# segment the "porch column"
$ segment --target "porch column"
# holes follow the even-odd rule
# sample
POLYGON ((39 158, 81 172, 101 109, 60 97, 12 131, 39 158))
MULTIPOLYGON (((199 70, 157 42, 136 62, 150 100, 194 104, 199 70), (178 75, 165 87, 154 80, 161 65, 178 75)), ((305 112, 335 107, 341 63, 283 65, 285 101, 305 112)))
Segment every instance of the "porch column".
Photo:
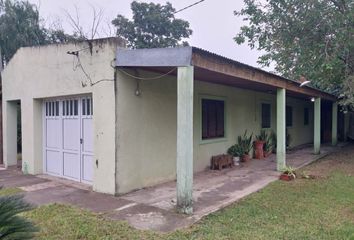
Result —
POLYGON ((316 98, 314 104, 314 154, 320 154, 321 136, 321 98, 316 98))
POLYGON ((278 171, 282 171, 286 165, 286 90, 284 89, 277 89, 277 142, 276 154, 277 164, 277 169, 278 171))
POLYGON ((332 144, 333 146, 337 145, 338 138, 337 134, 338 136, 337 129, 338 129, 337 122, 338 106, 339 105, 335 102, 333 102, 332 109, 332 144))
POLYGON ((193 200, 192 196, 193 190, 193 93, 194 69, 192 65, 187 67, 178 67, 177 82, 177 161, 177 210, 182 213, 188 214, 192 214, 193 210, 193 200))
POLYGON ((4 108, 3 118, 4 116, 3 127, 4 131, 3 136, 3 142, 4 152, 3 150, 4 158, 4 163, 6 168, 10 166, 18 165, 17 164, 17 120, 18 102, 14 101, 4 101, 3 104, 4 108))

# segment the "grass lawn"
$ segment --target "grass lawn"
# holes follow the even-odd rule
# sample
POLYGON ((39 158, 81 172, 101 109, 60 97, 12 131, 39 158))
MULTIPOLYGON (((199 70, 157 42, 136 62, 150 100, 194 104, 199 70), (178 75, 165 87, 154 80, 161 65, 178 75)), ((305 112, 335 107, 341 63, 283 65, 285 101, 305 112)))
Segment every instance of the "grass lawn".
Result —
POLYGON ((316 176, 316 179, 297 179, 291 182, 274 182, 264 189, 214 214, 210 215, 190 228, 167 234, 161 234, 148 231, 141 231, 133 229, 123 222, 108 220, 99 215, 70 206, 55 204, 38 208, 24 215, 36 223, 41 229, 38 235, 38 239, 354 239, 354 149, 352 145, 341 152, 330 156, 301 170, 316 176))
POLYGON ((22 190, 18 188, 0 188, 0 197, 3 196, 17 194, 22 192, 22 190))

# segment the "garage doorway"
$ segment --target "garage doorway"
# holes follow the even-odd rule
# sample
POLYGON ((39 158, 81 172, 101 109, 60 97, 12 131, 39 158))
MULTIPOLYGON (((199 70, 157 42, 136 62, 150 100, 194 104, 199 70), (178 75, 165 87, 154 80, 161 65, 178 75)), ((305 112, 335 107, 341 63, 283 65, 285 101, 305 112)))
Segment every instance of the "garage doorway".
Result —
POLYGON ((47 174, 61 177, 88 184, 92 184, 93 172, 93 106, 92 98, 88 96, 86 97, 76 97, 52 99, 45 100, 43 106, 44 120, 44 169, 47 174))

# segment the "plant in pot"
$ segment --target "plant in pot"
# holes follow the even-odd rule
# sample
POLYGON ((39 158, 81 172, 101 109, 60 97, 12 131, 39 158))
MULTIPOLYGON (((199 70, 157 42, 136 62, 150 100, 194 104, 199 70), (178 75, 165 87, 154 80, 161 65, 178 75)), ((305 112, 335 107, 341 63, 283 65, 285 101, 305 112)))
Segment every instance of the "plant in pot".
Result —
POLYGON ((264 157, 264 153, 263 149, 267 138, 267 134, 265 130, 261 130, 260 134, 258 135, 256 135, 256 140, 254 142, 254 146, 255 158, 258 159, 263 159, 264 157))
POLYGON ((240 148, 240 153, 241 153, 240 157, 240 161, 242 162, 246 162, 250 160, 250 158, 249 154, 252 148, 252 141, 253 135, 252 133, 249 137, 246 130, 244 134, 242 136, 238 136, 237 140, 238 140, 237 146, 238 144, 240 148))
POLYGON ((282 174, 280 176, 280 180, 289 181, 290 181, 296 178, 296 173, 294 168, 290 166, 286 166, 283 170, 282 174))
POLYGON ((227 149, 227 154, 231 155, 233 157, 234 161, 234 165, 238 165, 238 163, 240 160, 240 146, 236 144, 233 145, 227 149))
POLYGON ((235 144, 231 146, 227 151, 228 154, 233 156, 234 164, 235 165, 239 165, 240 157, 243 153, 241 147, 237 144, 235 144))
POLYGON ((264 155, 264 157, 267 157, 271 155, 272 153, 273 148, 273 144, 271 135, 267 135, 266 140, 263 147, 264 155))
POLYGON ((275 153, 276 153, 277 143, 277 136, 275 132, 273 130, 270 135, 271 142, 272 148, 272 152, 275 153))

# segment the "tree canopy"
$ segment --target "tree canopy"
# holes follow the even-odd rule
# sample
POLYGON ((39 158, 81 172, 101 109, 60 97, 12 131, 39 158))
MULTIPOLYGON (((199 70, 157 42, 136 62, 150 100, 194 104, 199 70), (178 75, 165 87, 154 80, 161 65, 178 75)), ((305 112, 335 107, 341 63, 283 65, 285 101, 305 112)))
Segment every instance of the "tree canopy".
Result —
POLYGON ((25 1, 0 0, 0 48, 2 55, 1 64, 8 62, 15 53, 19 47, 40 45, 44 44, 65 42, 69 40, 75 39, 75 36, 67 35, 62 29, 49 29, 45 28, 41 21, 37 7, 29 2, 25 1))
POLYGON ((259 63, 267 67, 273 61, 276 65, 276 71, 286 77, 294 79, 298 79, 302 76, 310 80, 315 87, 334 93, 342 98, 342 105, 353 106, 354 100, 354 11, 354 4, 353 0, 344 1, 340 0, 269 0, 265 2, 256 0, 244 0, 246 6, 240 11, 235 11, 236 16, 242 16, 248 24, 241 27, 241 31, 235 36, 235 41, 239 44, 247 42, 249 46, 266 52, 259 59, 259 63))
POLYGON ((184 20, 175 18, 174 14, 175 10, 168 1, 165 5, 133 1, 131 4, 131 9, 133 13, 133 19, 130 20, 120 14, 111 22, 117 29, 117 36, 120 36, 128 42, 128 46, 132 48, 144 48, 167 47, 173 47, 181 45, 185 45, 189 44, 183 39, 189 38, 193 31, 189 27, 189 23, 184 20))

